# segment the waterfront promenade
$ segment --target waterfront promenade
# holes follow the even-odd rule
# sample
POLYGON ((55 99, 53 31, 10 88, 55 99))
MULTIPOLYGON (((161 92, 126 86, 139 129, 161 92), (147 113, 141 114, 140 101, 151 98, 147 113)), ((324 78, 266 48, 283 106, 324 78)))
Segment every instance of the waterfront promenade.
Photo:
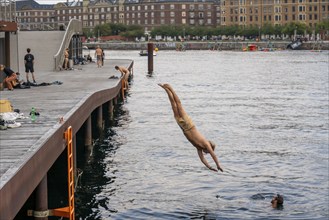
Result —
MULTIPOLYGON (((63 138, 63 134, 68 127, 72 125, 73 135, 77 132, 95 109, 107 102, 115 98, 120 94, 121 86, 120 73, 113 68, 116 65, 128 67, 134 64, 132 60, 106 60, 105 65, 99 69, 95 63, 90 63, 86 65, 76 65, 73 70, 55 72, 53 71, 36 71, 35 75, 38 84, 43 83, 52 83, 58 81, 63 83, 59 85, 55 84, 44 86, 31 87, 30 89, 16 89, 12 91, 5 90, 1 92, 1 99, 8 99, 11 103, 14 109, 18 109, 23 113, 26 118, 15 120, 21 123, 21 127, 4 130, 0 131, 0 207, 0 219, 12 219, 21 208, 25 202, 41 181, 58 157, 64 150, 66 146, 63 138), (36 108, 40 115, 33 123, 29 117, 32 106, 36 108), (108 79, 112 76, 118 76, 114 78, 108 79), (64 121, 60 122, 62 116, 64 121)), ((20 78, 25 79, 25 73, 22 73, 20 78)))

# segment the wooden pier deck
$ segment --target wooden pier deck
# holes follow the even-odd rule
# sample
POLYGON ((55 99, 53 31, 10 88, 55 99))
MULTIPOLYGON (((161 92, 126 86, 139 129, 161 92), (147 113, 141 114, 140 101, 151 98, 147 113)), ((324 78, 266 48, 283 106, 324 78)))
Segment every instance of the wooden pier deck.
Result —
MULTIPOLYGON (((28 117, 32 107, 36 108, 40 115, 35 122, 31 122, 30 118, 16 120, 23 125, 20 127, 0 131, 0 219, 12 219, 20 209, 61 153, 65 148, 65 143, 63 139, 63 134, 68 127, 72 125, 73 136, 96 108, 118 96, 121 90, 120 73, 113 68, 116 65, 128 67, 133 64, 133 60, 106 60, 105 65, 101 68, 97 68, 97 64, 93 63, 85 65, 74 66, 75 70, 54 72, 50 71, 46 72, 35 72, 37 83, 45 82, 50 83, 57 81, 64 82, 60 85, 53 85, 33 87, 29 89, 16 89, 13 91, 1 90, 1 99, 8 99, 11 103, 14 109, 19 109, 21 113, 28 117), (64 123, 59 122, 60 117, 64 117, 64 123), (113 75, 119 77, 114 79, 108 78, 113 75)), ((25 73, 21 73, 21 79, 25 79, 25 73)))

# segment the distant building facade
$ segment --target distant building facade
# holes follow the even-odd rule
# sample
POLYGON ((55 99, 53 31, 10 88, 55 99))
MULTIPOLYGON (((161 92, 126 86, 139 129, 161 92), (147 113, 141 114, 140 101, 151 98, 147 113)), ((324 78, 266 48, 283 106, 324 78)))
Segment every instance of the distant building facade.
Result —
POLYGON ((269 23, 273 25, 284 25, 288 23, 295 22, 305 23, 308 27, 313 27, 318 23, 324 20, 329 20, 329 0, 222 0, 220 5, 221 7, 221 25, 227 25, 225 26, 236 25, 248 26, 253 25, 261 27, 266 23, 269 23))
POLYGON ((108 23, 119 23, 129 25, 139 25, 143 27, 146 32, 157 26, 168 25, 203 26, 212 27, 236 25, 247 26, 256 26, 260 27, 267 23, 274 25, 283 25, 292 22, 300 22, 304 23, 308 26, 313 27, 318 23, 329 18, 329 0, 92 0, 84 0, 66 1, 52 5, 45 5, 39 4, 33 0, 28 0, 20 1, 16 0, 16 16, 20 29, 33 30, 44 30, 59 29, 66 26, 71 18, 75 18, 81 20, 84 28, 93 29, 96 25, 108 23))

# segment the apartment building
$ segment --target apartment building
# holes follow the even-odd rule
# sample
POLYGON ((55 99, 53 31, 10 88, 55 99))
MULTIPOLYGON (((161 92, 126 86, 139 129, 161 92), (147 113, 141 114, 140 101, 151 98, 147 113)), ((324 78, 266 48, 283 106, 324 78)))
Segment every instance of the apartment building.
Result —
POLYGON ((329 0, 222 0, 220 5, 221 7, 221 25, 231 26, 229 25, 256 26, 260 27, 267 23, 274 25, 282 25, 293 22, 305 23, 308 27, 313 27, 318 23, 324 20, 329 20, 329 0))
POLYGON ((329 0, 77 0, 65 1, 52 5, 43 5, 39 4, 33 0, 26 0, 20 1, 16 0, 16 13, 17 19, 20 29, 34 30, 37 29, 43 30, 58 29, 67 25, 70 19, 74 18, 82 20, 84 28, 88 28, 92 29, 95 25, 107 23, 119 23, 129 25, 139 25, 143 27, 145 31, 150 31, 152 28, 167 25, 207 26, 212 27, 236 25, 245 26, 256 26, 260 27, 268 23, 275 25, 282 25, 292 22, 301 22, 311 27, 322 21, 329 19, 329 0))

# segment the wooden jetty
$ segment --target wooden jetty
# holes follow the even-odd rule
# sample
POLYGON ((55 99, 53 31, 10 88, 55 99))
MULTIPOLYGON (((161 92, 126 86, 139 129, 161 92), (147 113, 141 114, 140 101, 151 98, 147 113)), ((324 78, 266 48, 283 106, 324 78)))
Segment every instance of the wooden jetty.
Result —
MULTIPOLYGON (((46 72, 35 72, 37 83, 51 83, 57 81, 62 82, 61 86, 56 84, 44 86, 32 87, 28 89, 16 89, 12 91, 5 90, 1 92, 1 99, 9 99, 14 109, 18 109, 28 118, 15 120, 23 125, 19 127, 0 131, 0 219, 13 219, 33 192, 37 191, 38 196, 35 206, 40 211, 44 211, 40 219, 48 219, 47 204, 47 173, 52 166, 67 146, 67 142, 64 136, 69 128, 71 128, 74 146, 75 142, 75 135, 81 127, 85 126, 85 145, 91 144, 92 123, 101 126, 103 114, 111 114, 114 102, 122 95, 122 86, 121 73, 115 70, 114 65, 127 67, 132 70, 133 60, 106 60, 104 66, 98 69, 96 63, 74 66, 74 70, 54 72, 50 71, 46 72), (34 122, 28 117, 33 106, 40 114, 34 122), (91 114, 96 111, 97 118, 96 122, 92 121, 91 114), (105 106, 108 112, 102 112, 105 106)), ((25 73, 21 73, 21 79, 25 79, 25 73)))

